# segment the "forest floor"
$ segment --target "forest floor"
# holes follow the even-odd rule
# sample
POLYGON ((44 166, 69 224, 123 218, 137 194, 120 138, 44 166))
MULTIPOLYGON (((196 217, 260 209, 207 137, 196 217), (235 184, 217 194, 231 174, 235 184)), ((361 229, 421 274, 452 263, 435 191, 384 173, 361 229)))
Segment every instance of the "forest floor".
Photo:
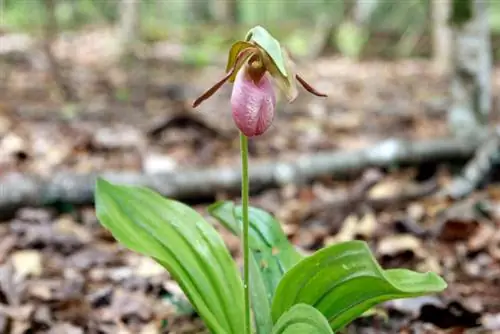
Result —
MULTIPOLYGON (((237 166, 239 162, 238 138, 229 111, 230 84, 194 111, 190 106, 193 99, 223 74, 223 66, 217 65, 201 68, 187 67, 175 61, 151 59, 137 63, 127 70, 107 61, 102 40, 90 42, 70 44, 55 50, 66 78, 79 99, 76 103, 61 102, 46 62, 37 63, 40 55, 7 57, 0 59, 2 78, 0 85, 0 170, 3 177, 15 173, 32 174, 48 178, 67 170, 82 173, 97 171, 134 171, 140 173, 167 172, 185 169, 202 169, 208 166, 237 166), (164 121, 164 129, 155 131, 155 126, 164 121)), ((339 240, 363 239, 369 243, 384 268, 403 267, 421 271, 433 270, 443 276, 450 286, 439 295, 382 304, 380 314, 357 321, 347 331, 354 333, 500 333, 500 184, 491 183, 460 201, 433 195, 423 195, 401 200, 410 190, 432 184, 445 187, 460 168, 450 163, 380 169, 381 177, 361 202, 351 205, 348 198, 363 176, 354 174, 348 178, 319 177, 312 182, 260 190, 252 196, 251 203, 276 215, 293 244, 310 251, 339 240), (344 204, 330 207, 332 200, 344 204)), ((93 207, 60 203, 56 206, 42 208, 24 207, 0 224, 0 333, 135 333, 201 333, 204 327, 185 300, 177 284, 154 262, 120 247, 98 223, 93 207)), ((390 138, 422 140, 449 136, 446 123, 448 81, 433 73, 431 64, 424 60, 366 61, 359 63, 342 58, 326 57, 309 64, 299 64, 300 73, 319 90, 330 95, 324 99, 313 97, 302 91, 297 101, 289 105, 280 100, 276 120, 269 132, 250 142, 251 163, 268 159, 294 159, 302 154, 332 150, 353 151, 390 138)), ((237 240, 221 230, 231 252, 238 259, 240 254, 237 240)), ((192 199, 195 208, 206 216, 207 199, 192 199)), ((495 68, 493 92, 500 92, 500 68, 495 68)), ((211 200, 237 197, 219 190, 211 200)), ((494 103, 497 115, 500 106, 498 94, 494 103)))

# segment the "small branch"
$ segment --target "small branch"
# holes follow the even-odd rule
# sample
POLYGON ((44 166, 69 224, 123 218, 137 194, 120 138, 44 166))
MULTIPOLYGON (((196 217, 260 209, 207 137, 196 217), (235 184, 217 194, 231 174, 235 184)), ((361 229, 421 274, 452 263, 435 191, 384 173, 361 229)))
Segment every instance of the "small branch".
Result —
POLYGON ((497 162, 500 151, 500 133, 497 131, 493 131, 490 135, 479 147, 473 158, 467 163, 460 176, 456 177, 444 192, 451 197, 455 199, 465 197, 479 187, 484 180, 493 172, 494 166, 497 162))
MULTIPOLYGON (((7 174, 0 177, 0 217, 7 217, 22 206, 42 206, 61 202, 77 204, 91 204, 93 200, 93 190, 97 176, 101 176, 112 182, 126 184, 139 185, 149 187, 168 197, 182 200, 209 197, 213 197, 219 190, 236 193, 240 190, 241 172, 239 166, 219 168, 202 168, 198 170, 181 170, 170 173, 152 175, 129 172, 112 172, 81 174, 56 172, 52 178, 41 178, 36 176, 23 174, 7 174)), ((288 161, 271 161, 256 163, 250 167, 249 174, 251 182, 250 187, 254 190, 294 183, 308 182, 324 175, 339 177, 349 175, 358 175, 367 168, 420 163, 430 161, 447 161, 458 158, 465 159, 473 155, 481 140, 481 134, 478 139, 441 139, 426 141, 389 140, 363 150, 340 152, 333 151, 300 156, 288 161)))

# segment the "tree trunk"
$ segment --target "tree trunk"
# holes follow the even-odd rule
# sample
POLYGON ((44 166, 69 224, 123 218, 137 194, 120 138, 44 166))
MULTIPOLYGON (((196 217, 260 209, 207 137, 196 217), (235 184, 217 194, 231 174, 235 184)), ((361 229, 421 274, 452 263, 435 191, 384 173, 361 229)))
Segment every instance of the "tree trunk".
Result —
POLYGON ((237 0, 212 0, 210 4, 211 6, 211 15, 215 21, 221 23, 230 24, 234 24, 238 22, 238 15, 237 0))
POLYGON ((461 136, 467 136, 478 131, 486 125, 491 107, 491 48, 487 10, 487 0, 453 0, 451 23, 453 32, 453 68, 451 90, 452 104, 448 116, 449 125, 455 134, 461 136))
POLYGON ((432 0, 432 11, 431 9, 433 28, 433 58, 435 70, 439 73, 445 75, 450 74, 452 66, 452 31, 449 23, 451 8, 451 0, 432 0))
POLYGON ((188 9, 190 12, 190 18, 195 22, 205 22, 210 19, 210 4, 205 0, 206 1, 194 0, 190 0, 189 2, 188 9))
POLYGON ((55 0, 45 0, 44 2, 46 11, 45 22, 43 48, 45 55, 47 58, 50 72, 62 98, 68 102, 73 102, 77 100, 76 92, 72 88, 68 80, 64 75, 59 63, 52 51, 52 45, 58 34, 58 29, 56 13, 56 4, 55 0))
POLYGON ((133 48, 135 44, 139 39, 140 19, 140 0, 122 0, 121 4, 120 13, 120 19, 118 29, 118 38, 122 55, 125 56, 129 56, 133 52, 133 48))
POLYGON ((378 5, 379 0, 356 0, 354 4, 353 11, 352 15, 355 22, 359 25, 366 25, 370 20, 378 5))
POLYGON ((145 63, 138 59, 137 47, 140 41, 140 8, 141 0, 121 0, 120 17, 117 33, 120 52, 120 63, 125 69, 127 74, 126 91, 127 96, 130 103, 138 108, 143 108, 147 97, 147 88, 148 84, 147 75, 147 69, 145 63))
POLYGON ((344 20, 338 29, 336 38, 337 46, 342 54, 345 56, 356 59, 360 56, 369 38, 369 31, 367 26, 378 4, 378 0, 351 0, 345 4, 344 13, 344 20))

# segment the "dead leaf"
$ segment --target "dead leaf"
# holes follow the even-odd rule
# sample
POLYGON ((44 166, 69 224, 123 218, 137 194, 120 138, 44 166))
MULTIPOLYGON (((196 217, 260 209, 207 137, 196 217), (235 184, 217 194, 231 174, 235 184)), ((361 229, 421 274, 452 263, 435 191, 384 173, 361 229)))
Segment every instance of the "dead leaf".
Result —
POLYGON ((361 218, 357 226, 356 231, 356 235, 362 237, 366 239, 372 238, 377 228, 377 220, 375 214, 372 212, 368 212, 361 218))
POLYGON ((13 321, 11 327, 11 329, 10 334, 24 334, 29 330, 31 326, 29 322, 23 321, 13 321))
POLYGON ((393 257, 408 251, 412 252, 416 257, 424 258, 427 254, 425 250, 421 241, 414 236, 409 234, 400 234, 388 236, 380 240, 377 249, 378 254, 385 256, 389 256, 393 257))
POLYGON ((24 278, 29 276, 34 277, 39 277, 42 273, 42 257, 40 252, 35 250, 23 250, 14 252, 11 256, 12 263, 17 275, 24 278))
POLYGON ((141 256, 139 262, 136 266, 134 273, 139 276, 142 277, 152 277, 160 275, 167 273, 166 272, 165 268, 164 268, 151 258, 145 256, 141 256))
POLYGON ((161 333, 160 330, 157 325, 153 322, 144 326, 141 331, 140 334, 159 334, 161 333))
POLYGON ((371 199, 379 199, 384 198, 391 197, 395 194, 400 193, 403 188, 401 181, 388 179, 382 181, 377 184, 369 191, 368 196, 371 199))
POLYGON ((1 304, 0 305, 0 313, 4 314, 13 319, 17 321, 24 322, 28 321, 33 313, 36 307, 32 304, 27 304, 19 306, 9 306, 1 304))
POLYGON ((18 241, 16 236, 14 235, 7 235, 7 236, 0 239, 0 263, 4 262, 6 258, 10 252, 16 245, 17 241, 18 241))
POLYGON ((105 320, 112 321, 118 319, 122 319, 134 317, 142 321, 150 321, 153 314, 153 306, 150 300, 149 301, 143 293, 133 293, 120 289, 114 292, 111 306, 102 315, 102 319, 105 320))
POLYGON ((358 219, 356 215, 352 214, 347 217, 343 223, 342 227, 338 233, 334 237, 330 237, 325 239, 325 245, 329 245, 334 243, 353 240, 356 234, 358 222, 358 219))
POLYGON ((476 231, 479 225, 481 218, 476 209, 477 201, 471 200, 464 200, 453 205, 444 211, 439 219, 434 231, 435 235, 441 240, 450 242, 454 242, 469 239, 476 231))
POLYGON ((481 321, 485 329, 492 331, 500 331, 500 313, 496 314, 484 314, 481 319, 481 321))
POLYGON ((49 334, 83 334, 84 332, 82 328, 75 326, 70 323, 60 323, 52 327, 48 333, 49 334))
POLYGON ((488 251, 489 253, 494 259, 499 260, 500 260, 500 231, 497 230, 493 236, 488 247, 488 251))
POLYGON ((86 270, 91 268, 104 266, 108 265, 112 265, 116 260, 117 252, 113 250, 101 247, 100 248, 88 247, 73 253, 67 259, 67 264, 71 267, 79 269, 86 270))
POLYGON ((495 229, 492 225, 485 223, 479 225, 476 231, 468 241, 468 247, 470 251, 475 252, 487 248, 495 233, 495 229))
POLYGON ((94 147, 101 149, 111 150, 136 148, 141 149, 144 145, 146 141, 143 133, 142 133, 135 127, 127 125, 118 124, 114 126, 98 128, 94 133, 92 140, 94 147))
POLYGON ((88 243, 91 241, 92 237, 90 234, 88 229, 79 224, 70 216, 64 215, 66 216, 61 216, 56 220, 54 228, 56 233, 60 233, 61 234, 75 237, 83 243, 88 243))
POLYGON ((7 300, 7 303, 12 306, 17 306, 21 304, 22 297, 25 290, 25 282, 23 278, 15 275, 15 271, 13 265, 10 263, 0 267, 0 292, 4 295, 7 300))
POLYGON ((171 156, 163 154, 153 153, 151 152, 146 154, 145 153, 142 163, 144 173, 149 174, 166 173, 171 172, 177 168, 177 161, 172 158, 171 156))

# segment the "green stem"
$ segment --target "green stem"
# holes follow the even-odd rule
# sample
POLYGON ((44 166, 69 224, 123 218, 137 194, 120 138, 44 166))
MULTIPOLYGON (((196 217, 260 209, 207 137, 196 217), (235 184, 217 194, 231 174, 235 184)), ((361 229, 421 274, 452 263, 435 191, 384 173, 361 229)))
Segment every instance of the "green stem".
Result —
POLYGON ((248 139, 244 134, 240 132, 240 145, 242 168, 242 201, 243 239, 243 257, 244 261, 243 270, 244 295, 245 309, 245 332, 243 333, 251 334, 251 309, 250 302, 249 257, 250 250, 249 245, 249 220, 248 216, 249 198, 249 188, 248 165, 248 139))

